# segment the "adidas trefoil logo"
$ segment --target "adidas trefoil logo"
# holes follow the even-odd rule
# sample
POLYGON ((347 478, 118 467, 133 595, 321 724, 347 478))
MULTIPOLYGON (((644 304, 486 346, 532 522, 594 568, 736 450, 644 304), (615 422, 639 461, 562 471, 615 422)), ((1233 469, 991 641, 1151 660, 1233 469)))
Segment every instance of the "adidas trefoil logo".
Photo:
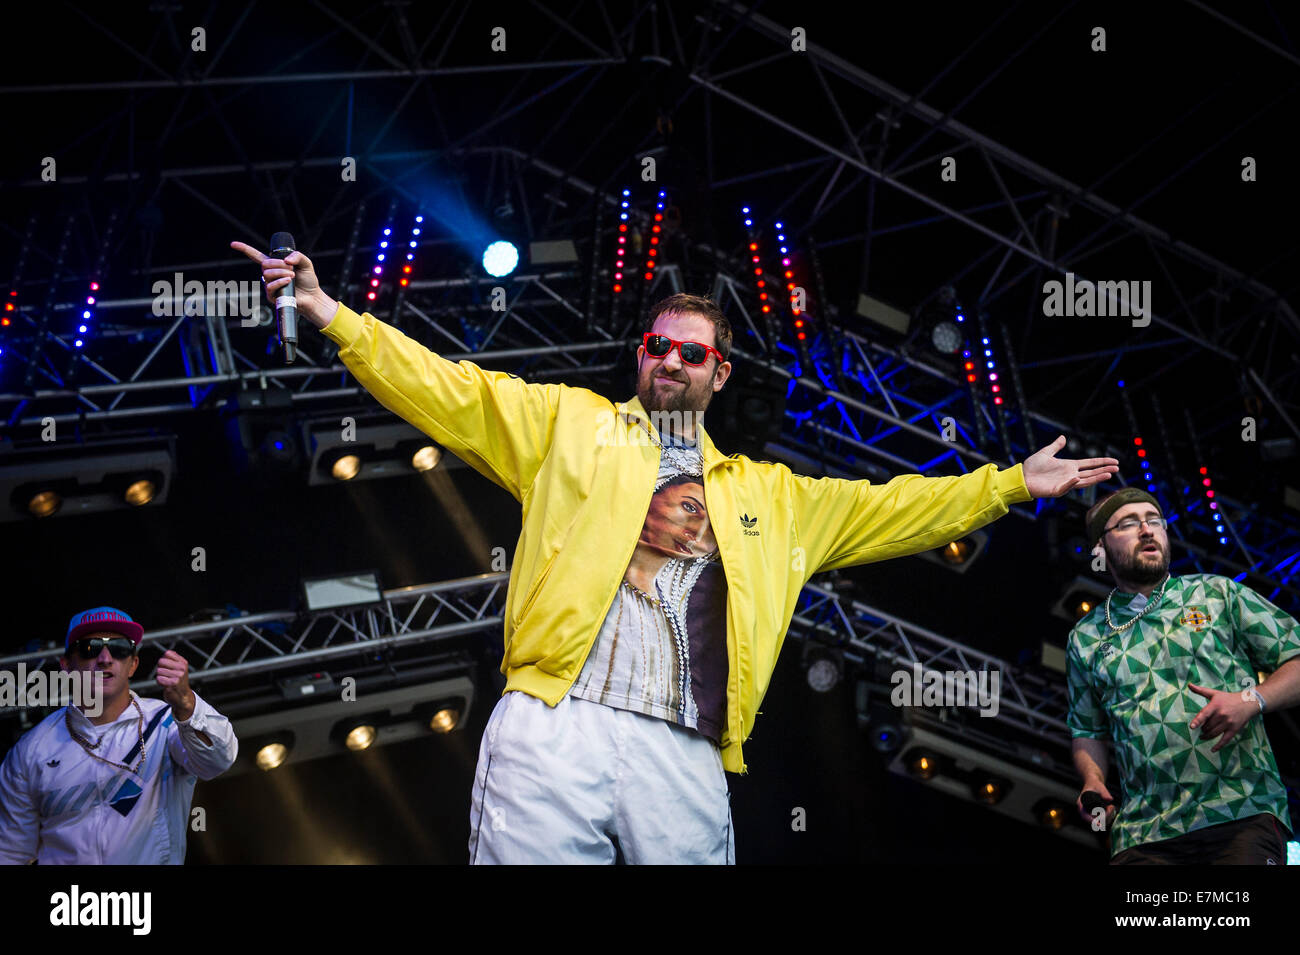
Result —
POLYGON ((744 529, 743 534, 747 536, 759 536, 759 531, 753 529, 757 523, 758 517, 750 517, 746 514, 741 514, 740 520, 744 529))

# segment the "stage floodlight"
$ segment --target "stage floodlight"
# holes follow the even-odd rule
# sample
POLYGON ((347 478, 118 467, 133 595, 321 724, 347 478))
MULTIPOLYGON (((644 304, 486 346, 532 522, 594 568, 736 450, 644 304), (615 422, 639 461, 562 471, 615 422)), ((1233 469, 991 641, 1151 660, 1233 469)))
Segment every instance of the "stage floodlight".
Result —
POLYGON ((352 728, 345 737, 345 744, 348 749, 354 751, 361 751, 367 749, 374 743, 377 733, 375 726, 368 724, 361 724, 352 728))
POLYGON ((425 445, 417 450, 411 457, 411 465, 417 471, 429 471, 436 467, 441 456, 441 452, 439 448, 433 445, 425 445))
POLYGON ((164 503, 167 496, 174 467, 174 437, 133 437, 123 436, 88 442, 33 443, 22 447, 6 446, 0 449, 0 502, 8 501, 8 507, 0 506, 0 521, 47 518, 58 513, 59 517, 164 503))
POLYGON ((499 240, 488 245, 482 254, 482 264, 485 271, 494 277, 505 277, 515 270, 519 262, 519 251, 511 242, 499 240))
POLYGON ((460 715, 458 711, 452 708, 443 707, 438 710, 429 721, 429 728, 436 732, 444 734, 451 732, 459 721, 460 715))
POLYGON ((802 662, 808 684, 816 693, 827 693, 837 685, 843 672, 843 657, 832 649, 805 641, 802 657, 802 662))
POLYGON ((341 481, 346 481, 355 478, 360 471, 361 463, 360 457, 355 454, 344 454, 337 458, 331 468, 331 473, 334 478, 341 481))
POLYGON ((937 773, 939 768, 937 758, 926 752, 918 752, 911 756, 907 763, 909 771, 917 778, 923 780, 930 780, 937 773))
POLYGON ((124 501, 134 506, 141 506, 153 500, 157 489, 155 483, 148 479, 140 479, 130 483, 124 494, 124 501))
POLYGON ((1111 589, 1094 579, 1079 575, 1063 588, 1061 595, 1051 612, 1053 616, 1066 621, 1073 625, 1094 608, 1104 603, 1111 589))
POLYGON ((946 355, 956 354, 962 347, 963 337, 960 329, 956 323, 944 320, 936 323, 931 330, 931 342, 934 349, 941 354, 946 355))
POLYGON ((446 453, 417 428, 390 415, 356 414, 344 418, 347 427, 341 427, 339 416, 302 422, 302 440, 310 456, 309 485, 334 484, 341 481, 367 480, 391 477, 409 477, 414 473, 439 467, 450 468, 465 466, 455 455, 446 453))
POLYGON ((996 805, 1004 798, 1011 785, 1008 781, 993 777, 986 777, 977 781, 972 788, 972 795, 978 801, 988 805, 996 805))
POLYGON ((1049 829, 1060 831, 1064 827, 1070 818, 1070 808, 1063 801, 1052 798, 1046 798, 1039 801, 1034 808, 1034 814, 1040 824, 1049 829))
POLYGON ((292 734, 283 734, 276 738, 267 740, 256 746, 255 764, 260 769, 268 772, 284 764, 288 757, 292 748, 292 734))
POLYGON ((35 492, 29 500, 27 506, 30 513, 39 518, 49 516, 58 511, 62 504, 62 498, 57 492, 49 490, 35 492))
POLYGON ((320 701, 290 703, 253 715, 232 717, 235 732, 240 741, 249 740, 226 775, 236 775, 260 768, 267 771, 285 763, 297 763, 337 755, 344 749, 355 752, 414 739, 427 739, 432 729, 443 735, 459 728, 465 714, 471 711, 475 690, 473 682, 465 675, 465 662, 458 660, 418 676, 408 675, 415 682, 392 689, 380 689, 368 686, 364 689, 365 712, 357 713, 358 702, 339 698, 337 691, 321 696, 320 701))
POLYGON ((1066 767, 1069 761, 1059 762, 1047 753, 1016 745, 1013 756, 989 739, 976 740, 957 727, 922 715, 912 729, 914 745, 898 753, 889 763, 889 773, 914 781, 926 771, 930 772, 923 785, 955 799, 980 806, 1023 825, 1045 826, 1064 838, 1096 850, 1099 838, 1078 816, 1073 804, 1078 791, 1066 767))
POLYGON ((983 530, 976 530, 965 536, 936 549, 923 552, 917 556, 930 562, 940 564, 958 573, 965 573, 985 550, 989 536, 983 530))

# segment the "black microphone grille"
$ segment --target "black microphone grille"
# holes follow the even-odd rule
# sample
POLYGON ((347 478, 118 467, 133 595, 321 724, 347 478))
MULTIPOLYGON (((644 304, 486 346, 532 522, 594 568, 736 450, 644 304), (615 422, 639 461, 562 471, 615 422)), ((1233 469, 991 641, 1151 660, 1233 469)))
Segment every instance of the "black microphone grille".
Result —
POLYGON ((1106 801, 1100 793, 1092 790, 1086 790, 1081 795, 1081 803, 1084 809, 1089 812, 1095 809, 1106 805, 1106 801))
POLYGON ((292 235, 286 232, 277 232, 272 236, 270 245, 272 249, 288 249, 292 250, 296 249, 292 235))

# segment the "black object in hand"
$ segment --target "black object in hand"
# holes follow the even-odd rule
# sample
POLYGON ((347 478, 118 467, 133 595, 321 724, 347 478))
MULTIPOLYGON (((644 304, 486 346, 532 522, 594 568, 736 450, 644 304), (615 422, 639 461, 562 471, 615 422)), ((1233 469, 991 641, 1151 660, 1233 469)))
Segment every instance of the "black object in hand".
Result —
POLYGON ((1085 790, 1081 796, 1081 804, 1086 812, 1090 813, 1097 808, 1112 804, 1113 801, 1109 801, 1097 791, 1091 790, 1085 790))

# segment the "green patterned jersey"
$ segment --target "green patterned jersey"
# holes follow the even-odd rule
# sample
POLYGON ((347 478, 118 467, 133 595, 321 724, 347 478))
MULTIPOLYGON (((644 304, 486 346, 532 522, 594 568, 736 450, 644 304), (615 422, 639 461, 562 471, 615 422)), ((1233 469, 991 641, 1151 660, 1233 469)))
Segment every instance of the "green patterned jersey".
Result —
MULTIPOLYGON (((1286 794, 1261 719, 1253 719, 1218 753, 1210 751, 1221 739, 1204 740, 1188 724, 1209 701, 1188 688, 1189 683, 1210 689, 1239 691, 1258 682, 1257 671, 1269 673, 1300 652, 1296 620, 1253 591, 1231 579, 1215 575, 1171 576, 1160 599, 1136 624, 1117 634, 1106 625, 1104 603, 1085 616, 1070 633, 1067 650, 1069 697, 1068 725, 1073 736, 1111 740, 1124 795, 1112 830, 1112 854, 1145 843, 1179 836, 1204 827, 1270 812, 1290 830, 1286 794)), ((1116 591, 1111 599, 1111 620, 1119 627, 1129 622, 1146 603, 1140 595, 1116 591)))

